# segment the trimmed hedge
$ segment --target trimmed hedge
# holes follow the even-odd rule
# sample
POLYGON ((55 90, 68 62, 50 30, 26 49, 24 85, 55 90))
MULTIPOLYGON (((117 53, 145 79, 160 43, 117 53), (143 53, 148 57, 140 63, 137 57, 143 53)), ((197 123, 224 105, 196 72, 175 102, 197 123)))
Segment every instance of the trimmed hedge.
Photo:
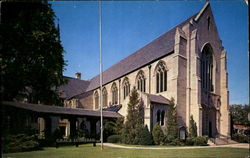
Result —
POLYGON ((120 135, 112 135, 107 138, 107 142, 112 143, 121 143, 122 141, 122 136, 120 135))

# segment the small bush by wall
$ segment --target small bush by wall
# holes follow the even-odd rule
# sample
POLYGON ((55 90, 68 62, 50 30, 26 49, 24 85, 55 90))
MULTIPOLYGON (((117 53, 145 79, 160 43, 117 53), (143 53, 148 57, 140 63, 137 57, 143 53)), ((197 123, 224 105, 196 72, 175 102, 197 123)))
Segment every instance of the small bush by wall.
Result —
POLYGON ((156 145, 160 145, 164 144, 164 139, 165 137, 163 132, 159 124, 156 124, 153 129, 152 133, 154 142, 156 145))
POLYGON ((139 130, 138 140, 138 144, 141 145, 152 145, 153 143, 153 139, 151 133, 149 131, 147 126, 144 126, 141 130, 140 132, 139 130))
POLYGON ((199 137, 195 137, 193 138, 194 142, 194 145, 201 146, 205 146, 209 144, 207 144, 208 140, 208 137, 204 136, 197 136, 199 137))
POLYGON ((122 136, 120 135, 112 135, 107 138, 107 142, 112 143, 121 143, 122 141, 122 136))
POLYGON ((246 135, 241 134, 237 133, 235 134, 233 134, 232 139, 240 143, 250 143, 249 137, 246 135))
POLYGON ((209 144, 207 144, 208 142, 208 137, 206 136, 200 136, 196 137, 191 137, 193 138, 188 137, 186 140, 185 145, 190 145, 193 146, 191 145, 200 146, 205 146, 209 144))

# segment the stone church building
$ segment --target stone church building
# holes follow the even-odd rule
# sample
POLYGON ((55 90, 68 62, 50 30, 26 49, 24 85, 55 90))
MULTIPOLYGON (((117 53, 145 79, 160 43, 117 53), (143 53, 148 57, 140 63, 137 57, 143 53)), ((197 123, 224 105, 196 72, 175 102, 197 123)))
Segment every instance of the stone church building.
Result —
POLYGON ((62 86, 58 89, 65 101, 65 107, 99 110, 100 107, 99 102, 101 93, 103 97, 103 105, 104 109, 110 109, 115 111, 126 117, 127 113, 127 106, 131 90, 135 87, 138 91, 141 99, 143 103, 145 112, 144 121, 151 131, 157 121, 164 129, 166 125, 168 107, 170 98, 174 98, 177 111, 178 121, 178 126, 188 129, 190 117, 192 116, 197 125, 198 135, 207 135, 211 137, 230 136, 229 132, 229 99, 226 51, 223 47, 218 32, 209 2, 206 2, 202 9, 197 13, 178 25, 112 66, 103 72, 103 89, 100 93, 99 75, 89 80, 81 80, 81 74, 77 72, 77 78, 71 78, 67 77, 68 81, 67 85, 62 86))

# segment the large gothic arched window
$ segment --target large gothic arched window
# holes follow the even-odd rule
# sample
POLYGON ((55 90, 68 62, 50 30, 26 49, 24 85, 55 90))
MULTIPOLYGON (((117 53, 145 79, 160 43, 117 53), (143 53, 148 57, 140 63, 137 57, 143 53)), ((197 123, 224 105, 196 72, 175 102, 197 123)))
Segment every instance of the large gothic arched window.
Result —
POLYGON ((201 55, 201 63, 200 67, 201 71, 199 72, 201 72, 200 77, 201 75, 201 83, 202 89, 206 90, 207 91, 213 91, 213 86, 212 82, 213 74, 213 52, 211 46, 207 44, 203 49, 201 55))
POLYGON ((113 105, 118 103, 118 90, 116 84, 117 83, 113 83, 112 88, 111 86, 112 98, 112 103, 113 105))
POLYGON ((103 107, 107 107, 108 103, 108 94, 106 88, 104 87, 102 91, 102 93, 103 99, 102 97, 103 101, 103 107))
POLYGON ((140 71, 137 76, 136 79, 137 89, 141 91, 141 92, 145 92, 146 90, 146 81, 143 71, 140 71))
POLYGON ((123 93, 124 99, 129 95, 130 91, 130 86, 128 78, 125 78, 123 82, 123 93))
POLYGON ((156 76, 156 91, 157 93, 162 92, 167 90, 167 70, 165 65, 164 62, 160 61, 157 66, 155 70, 156 76))
POLYGON ((95 105, 94 103, 95 106, 95 109, 98 109, 99 107, 99 95, 97 91, 94 93, 94 99, 95 103, 94 101, 95 105))

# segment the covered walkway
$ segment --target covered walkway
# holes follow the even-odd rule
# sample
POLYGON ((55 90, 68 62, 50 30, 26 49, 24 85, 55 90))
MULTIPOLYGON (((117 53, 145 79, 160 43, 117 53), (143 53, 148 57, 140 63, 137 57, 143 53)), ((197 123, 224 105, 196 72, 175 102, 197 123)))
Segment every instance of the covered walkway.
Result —
MULTIPOLYGON (((55 129, 59 127, 60 120, 64 120, 67 119, 69 123, 69 132, 71 136, 76 136, 77 129, 81 127, 81 122, 88 122, 88 129, 90 133, 92 138, 96 138, 96 136, 98 129, 98 123, 100 119, 100 115, 101 115, 100 111, 92 110, 86 110, 78 108, 71 108, 55 106, 36 104, 25 103, 15 102, 4 101, 1 103, 4 117, 4 127, 7 128, 10 132, 14 132, 24 128, 30 128, 35 129, 39 131, 39 127, 38 120, 42 118, 44 121, 44 134, 45 138, 50 136, 55 129)), ((103 119, 109 119, 123 117, 119 113, 110 111, 103 111, 103 119)))

